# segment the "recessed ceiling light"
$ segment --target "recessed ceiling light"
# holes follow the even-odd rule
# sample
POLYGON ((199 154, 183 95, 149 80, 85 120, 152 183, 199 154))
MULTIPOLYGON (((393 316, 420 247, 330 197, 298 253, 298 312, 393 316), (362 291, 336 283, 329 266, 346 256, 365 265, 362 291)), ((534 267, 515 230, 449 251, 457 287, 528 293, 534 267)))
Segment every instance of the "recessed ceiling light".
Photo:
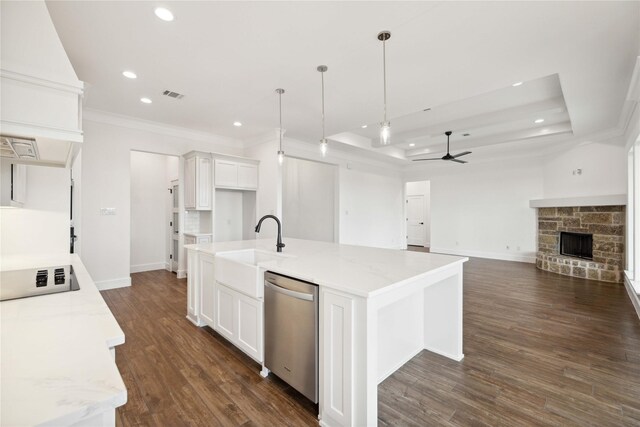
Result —
POLYGON ((236 122, 233 122, 233 125, 237 127, 241 127, 242 125, 242 123, 238 121, 234 121, 236 122))
POLYGON ((166 21, 173 21, 174 19, 173 13, 167 9, 165 8, 159 7, 154 10, 155 15, 160 19, 166 21))
POLYGON ((415 145, 415 143, 410 143, 409 145, 410 147, 414 147, 415 145))
POLYGON ((365 127, 366 129, 368 125, 362 125, 361 127, 364 129, 365 127))
POLYGON ((545 121, 543 118, 538 118, 540 119, 537 119, 533 122, 537 124, 542 123, 545 121))
POLYGON ((136 73, 135 72, 126 70, 122 72, 123 76, 130 79, 136 79, 137 77, 136 73))
POLYGON ((513 87, 517 87, 522 85, 524 83, 520 81, 521 82, 516 82, 512 84, 513 87))
POLYGON ((140 100, 142 103, 148 104, 151 104, 152 102, 151 98, 144 97, 140 98, 140 100))

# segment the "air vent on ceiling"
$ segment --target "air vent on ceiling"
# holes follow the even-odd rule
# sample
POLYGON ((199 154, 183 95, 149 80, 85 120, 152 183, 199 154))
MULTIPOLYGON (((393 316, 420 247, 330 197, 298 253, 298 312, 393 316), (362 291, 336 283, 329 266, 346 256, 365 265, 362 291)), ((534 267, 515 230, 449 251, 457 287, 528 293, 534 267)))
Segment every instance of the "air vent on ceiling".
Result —
POLYGON ((176 99, 181 99, 185 96, 184 95, 173 91, 167 90, 166 89, 163 93, 163 95, 176 99))

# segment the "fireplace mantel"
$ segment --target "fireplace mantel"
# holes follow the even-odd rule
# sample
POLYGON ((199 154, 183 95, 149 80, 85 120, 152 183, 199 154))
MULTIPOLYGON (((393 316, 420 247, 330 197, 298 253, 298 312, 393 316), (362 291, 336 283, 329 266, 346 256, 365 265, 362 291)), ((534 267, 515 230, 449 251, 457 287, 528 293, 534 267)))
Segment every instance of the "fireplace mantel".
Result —
POLYGON ((530 200, 530 207, 533 208, 556 207, 570 207, 593 206, 626 206, 627 202, 627 194, 618 194, 616 195, 588 196, 584 197, 559 198, 530 200))

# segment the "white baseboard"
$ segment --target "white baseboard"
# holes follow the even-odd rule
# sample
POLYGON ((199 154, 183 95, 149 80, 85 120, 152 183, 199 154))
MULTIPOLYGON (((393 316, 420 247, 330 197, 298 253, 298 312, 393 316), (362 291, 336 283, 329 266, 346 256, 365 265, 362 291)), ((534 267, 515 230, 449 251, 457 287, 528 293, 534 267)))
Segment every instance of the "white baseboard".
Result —
POLYGON ((411 352, 397 364, 382 374, 378 379, 378 384, 382 383, 383 381, 395 372, 401 367, 421 352, 423 349, 420 345, 420 347, 411 352))
POLYGON ((130 273, 136 273, 149 271, 165 269, 167 265, 164 261, 159 263, 153 263, 133 265, 130 266, 130 273))
POLYGON ((126 287, 131 287, 131 278, 129 277, 124 278, 109 280, 94 282, 99 291, 126 287))
POLYGON ((624 281, 625 287, 627 291, 631 301, 634 307, 639 318, 640 318, 640 297, 636 292, 633 285, 632 284, 626 274, 625 273, 624 281))
POLYGON ((178 279, 182 279, 187 277, 187 275, 186 270, 177 270, 176 274, 178 279))
POLYGON ((451 354, 444 352, 431 348, 425 347, 425 350, 429 351, 436 354, 440 355, 459 362, 463 360, 464 356, 464 354, 463 353, 457 354, 451 354))
POLYGON ((535 254, 526 253, 518 254, 496 253, 479 251, 467 250, 452 249, 436 247, 430 247, 430 253, 436 253, 472 257, 501 260, 531 263, 536 263, 536 258, 535 254))

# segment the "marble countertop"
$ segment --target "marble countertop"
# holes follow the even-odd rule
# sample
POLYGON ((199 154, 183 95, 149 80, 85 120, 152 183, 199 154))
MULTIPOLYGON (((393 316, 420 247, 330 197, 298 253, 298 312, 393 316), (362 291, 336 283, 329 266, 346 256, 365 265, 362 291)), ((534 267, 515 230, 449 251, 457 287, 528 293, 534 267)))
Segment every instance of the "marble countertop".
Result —
MULTIPOLYGON (((469 259, 465 257, 348 245, 288 238, 282 238, 285 245, 281 257, 276 260, 261 262, 259 266, 270 271, 294 277, 313 283, 360 296, 370 297, 385 293, 423 276, 436 273, 451 266, 463 263, 469 259)), ((249 249, 256 249, 275 253, 276 238, 190 245, 186 245, 186 249, 212 254, 249 249)))
POLYGON ((188 236, 196 237, 205 236, 210 236, 213 234, 210 232, 184 232, 183 235, 188 236))
POLYGON ((0 354, 1 364, 0 369, 1 403, 0 426, 44 425, 69 425, 122 405, 127 401, 127 392, 109 348, 125 343, 124 334, 103 299, 77 254, 50 257, 2 257, 1 270, 8 270, 69 264, 73 266, 81 290, 0 302, 0 341, 2 346, 0 354))

